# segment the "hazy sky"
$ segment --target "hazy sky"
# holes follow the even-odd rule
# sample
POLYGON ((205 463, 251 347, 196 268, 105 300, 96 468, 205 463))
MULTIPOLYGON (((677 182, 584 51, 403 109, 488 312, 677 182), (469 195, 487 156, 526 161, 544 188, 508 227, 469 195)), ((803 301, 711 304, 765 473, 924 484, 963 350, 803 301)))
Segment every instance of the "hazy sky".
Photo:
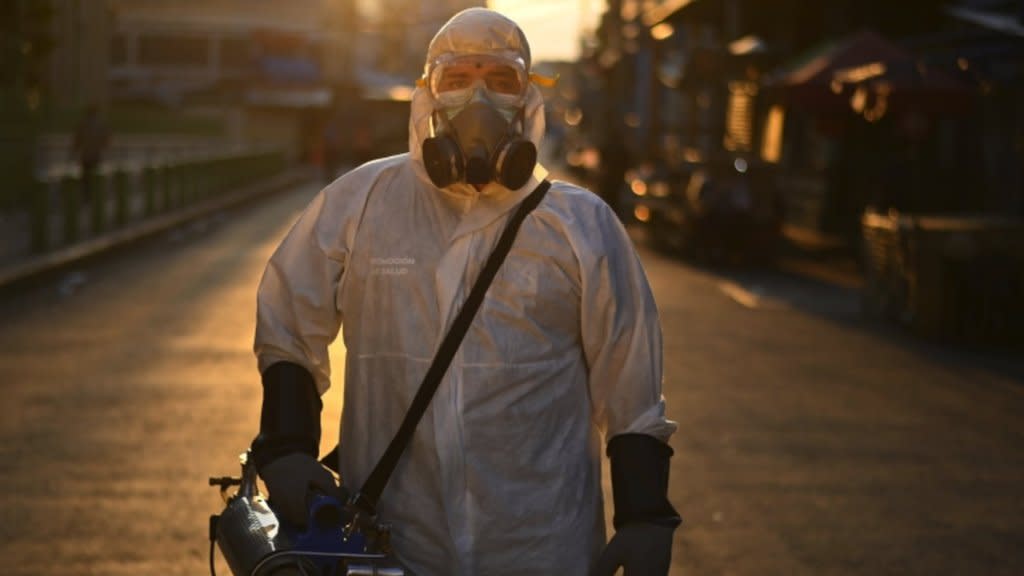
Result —
POLYGON ((490 7, 503 13, 517 22, 523 29, 529 41, 534 60, 571 60, 577 57, 579 49, 579 34, 582 28, 593 29, 605 4, 605 0, 489 0, 490 7))

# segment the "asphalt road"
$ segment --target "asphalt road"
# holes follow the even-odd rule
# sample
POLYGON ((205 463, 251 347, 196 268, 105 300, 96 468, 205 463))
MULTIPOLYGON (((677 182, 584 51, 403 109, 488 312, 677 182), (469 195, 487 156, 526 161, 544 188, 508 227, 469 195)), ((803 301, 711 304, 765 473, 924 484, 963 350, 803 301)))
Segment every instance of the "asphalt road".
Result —
MULTIPOLYGON (((854 292, 777 273, 703 271, 640 248, 662 313, 669 415, 681 424, 675 437, 671 497, 686 520, 675 541, 673 574, 1024 574, 1024 362, 1008 353, 960 352, 918 343, 890 329, 861 322, 854 292)), ((251 347, 256 287, 266 258, 315 189, 307 187, 204 221, 15 292, 5 292, 0 301, 0 511, 0 572, 5 574, 190 575, 207 573, 207 517, 222 505, 207 476, 236 473, 235 457, 246 447, 258 425, 259 389, 251 347)), ((337 436, 338 388, 327 397, 323 449, 337 436)), ((345 350, 336 348, 334 362, 340 367, 345 350)))

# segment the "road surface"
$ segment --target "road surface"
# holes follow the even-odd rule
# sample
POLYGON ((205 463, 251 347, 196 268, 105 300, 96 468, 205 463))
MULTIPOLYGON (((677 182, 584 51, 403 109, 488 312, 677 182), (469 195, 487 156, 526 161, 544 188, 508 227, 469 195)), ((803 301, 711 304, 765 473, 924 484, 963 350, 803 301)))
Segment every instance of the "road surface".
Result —
MULTIPOLYGON (((772 272, 714 272, 660 256, 639 247, 663 317, 668 414, 681 426, 674 438, 671 497, 686 520, 675 541, 673 574, 1022 574, 1024 563, 1024 362, 1009 354, 959 352, 919 343, 893 330, 859 320, 854 292, 772 272)), ((0 425, 0 551, 4 574, 191 575, 207 573, 207 517, 222 505, 206 477, 237 472, 235 460, 258 428, 260 390, 251 348, 257 284, 267 257, 316 188, 304 187, 195 224, 28 287, 3 293, 0 303, 0 369, 3 391, 0 425)), ((340 387, 333 388, 326 402, 323 449, 336 437, 340 387)), ((334 365, 342 365, 344 349, 334 347, 334 365)))

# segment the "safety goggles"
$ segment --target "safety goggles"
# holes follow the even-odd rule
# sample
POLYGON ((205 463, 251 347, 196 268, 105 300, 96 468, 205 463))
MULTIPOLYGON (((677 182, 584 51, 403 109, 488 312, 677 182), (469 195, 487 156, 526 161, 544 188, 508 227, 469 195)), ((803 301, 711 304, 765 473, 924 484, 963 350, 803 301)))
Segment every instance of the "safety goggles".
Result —
POLYGON ((508 107, 518 107, 524 104, 529 78, 522 59, 512 59, 489 55, 467 55, 455 57, 441 58, 431 66, 427 80, 431 95, 443 107, 456 107, 468 103, 478 91, 483 90, 489 99, 499 106, 508 107))

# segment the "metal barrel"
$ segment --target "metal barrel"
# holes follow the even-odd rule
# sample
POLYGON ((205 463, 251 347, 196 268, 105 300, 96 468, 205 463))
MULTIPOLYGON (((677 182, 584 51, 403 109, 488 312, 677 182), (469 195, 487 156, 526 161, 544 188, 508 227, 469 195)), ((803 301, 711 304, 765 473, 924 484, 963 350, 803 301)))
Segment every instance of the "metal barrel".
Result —
MULTIPOLYGON (((277 552, 290 550, 292 546, 285 534, 280 530, 280 522, 265 500, 261 496, 251 497, 240 495, 232 499, 222 513, 217 523, 216 541, 234 576, 257 576, 255 570, 267 556, 277 552)), ((271 574, 271 572, 261 569, 259 574, 271 574)))

